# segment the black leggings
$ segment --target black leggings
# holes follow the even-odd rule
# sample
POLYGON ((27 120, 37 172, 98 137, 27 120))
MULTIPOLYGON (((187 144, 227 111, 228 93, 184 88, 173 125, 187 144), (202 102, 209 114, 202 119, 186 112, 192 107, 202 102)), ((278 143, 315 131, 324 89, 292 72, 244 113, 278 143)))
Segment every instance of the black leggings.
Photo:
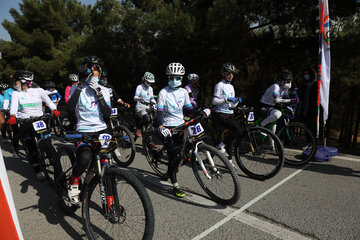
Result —
POLYGON ((76 177, 80 177, 82 174, 88 167, 92 159, 92 148, 90 144, 86 143, 81 143, 77 146, 76 151, 76 157, 77 163, 74 167, 73 170, 73 176, 76 177))
MULTIPOLYGON (((33 128, 31 120, 22 124, 21 125, 19 131, 21 133, 21 137, 24 139, 24 143, 26 147, 27 155, 27 157, 30 163, 34 169, 35 173, 41 172, 41 170, 39 166, 39 161, 36 144, 34 136, 35 132, 33 128)), ((18 139, 14 140, 18 143, 18 139)))
POLYGON ((174 135, 172 135, 172 137, 166 140, 164 144, 167 150, 167 152, 169 159, 168 174, 170 179, 172 183, 176 183, 177 181, 177 169, 180 162, 180 160, 178 156, 178 146, 179 146, 182 139, 180 138, 178 134, 174 135))
POLYGON ((221 126, 230 130, 230 134, 225 137, 224 142, 225 146, 226 144, 226 151, 229 155, 230 160, 233 156, 233 146, 237 139, 241 134, 241 128, 237 122, 235 121, 234 116, 233 114, 216 113, 214 114, 217 125, 217 126, 221 126))

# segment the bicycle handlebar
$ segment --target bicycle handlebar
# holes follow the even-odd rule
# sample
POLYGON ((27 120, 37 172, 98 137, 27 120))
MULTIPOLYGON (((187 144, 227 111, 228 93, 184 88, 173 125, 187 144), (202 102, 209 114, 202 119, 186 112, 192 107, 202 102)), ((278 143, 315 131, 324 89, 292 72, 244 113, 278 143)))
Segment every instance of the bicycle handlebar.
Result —
POLYGON ((181 131, 182 130, 187 126, 190 125, 200 119, 207 117, 202 114, 200 114, 200 115, 196 117, 191 119, 180 125, 173 128, 169 129, 172 133, 176 133, 181 131))
POLYGON ((238 110, 248 112, 253 111, 254 107, 243 105, 239 106, 233 107, 229 107, 229 110, 238 110))

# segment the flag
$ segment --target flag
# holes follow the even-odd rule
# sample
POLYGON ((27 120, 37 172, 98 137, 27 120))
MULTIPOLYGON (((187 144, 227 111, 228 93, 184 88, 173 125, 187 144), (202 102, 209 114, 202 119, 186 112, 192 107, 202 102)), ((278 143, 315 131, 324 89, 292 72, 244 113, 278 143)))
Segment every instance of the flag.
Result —
POLYGON ((319 126, 320 104, 323 108, 323 119, 325 124, 328 117, 329 94, 330 84, 330 32, 328 4, 328 0, 319 0, 319 23, 320 27, 319 38, 319 53, 318 82, 318 104, 317 127, 317 136, 319 136, 319 126))

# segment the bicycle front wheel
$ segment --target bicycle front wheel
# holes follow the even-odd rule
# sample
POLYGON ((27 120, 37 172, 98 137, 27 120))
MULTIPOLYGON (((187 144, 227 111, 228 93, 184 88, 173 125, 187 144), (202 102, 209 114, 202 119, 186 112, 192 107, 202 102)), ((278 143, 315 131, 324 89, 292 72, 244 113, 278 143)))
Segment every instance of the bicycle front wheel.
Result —
POLYGON ((55 149, 51 143, 50 139, 44 139, 39 142, 39 147, 41 155, 39 165, 51 187, 55 188, 54 175, 54 170, 56 155, 57 154, 55 149))
POLYGON ((249 131, 242 135, 237 141, 235 148, 235 156, 237 163, 242 171, 247 175, 252 178, 262 180, 271 178, 277 174, 282 167, 284 163, 283 146, 279 138, 270 130, 260 126, 254 126, 249 129, 249 131))
POLYGON ((209 145, 203 143, 198 145, 198 157, 193 153, 193 171, 196 178, 200 185, 207 194, 216 202, 225 205, 233 205, 239 200, 240 196, 240 183, 237 175, 234 168, 224 156, 222 153, 215 148, 209 145), (198 158, 201 158, 204 167, 202 167, 198 158))
POLYGON ((284 146, 284 150, 285 162, 291 165, 297 166, 305 164, 310 161, 315 154, 317 149, 316 141, 314 135, 310 129, 305 125, 301 123, 297 122, 291 122, 286 126, 282 127, 277 134, 281 140, 284 146))
POLYGON ((114 128, 115 133, 115 137, 117 142, 117 147, 113 152, 113 157, 118 165, 122 167, 126 167, 128 166, 134 161, 136 150, 135 142, 133 137, 132 134, 129 129, 124 126, 120 125, 119 125, 114 128))
MULTIPOLYGON (((84 199, 82 209, 82 214, 85 221, 86 232, 89 239, 141 239, 152 239, 154 232, 154 228, 155 224, 153 207, 149 196, 141 182, 134 175, 127 171, 117 168, 110 168, 105 171, 104 178, 105 186, 111 186, 114 197, 114 203, 108 207, 108 214, 105 216, 100 194, 93 194, 99 192, 99 177, 93 178, 85 191, 84 199), (98 191, 94 192, 96 188, 98 191)), ((104 188, 107 194, 111 190, 104 188)))

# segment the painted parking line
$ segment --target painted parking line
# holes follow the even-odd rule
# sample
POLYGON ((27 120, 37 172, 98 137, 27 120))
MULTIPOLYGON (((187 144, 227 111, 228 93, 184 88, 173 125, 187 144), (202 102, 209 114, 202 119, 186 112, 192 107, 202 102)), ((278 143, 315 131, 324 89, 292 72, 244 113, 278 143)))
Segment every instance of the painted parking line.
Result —
POLYGON ((341 160, 352 161, 356 162, 360 162, 360 157, 356 156, 345 156, 340 155, 336 156, 330 158, 332 159, 341 160))
MULTIPOLYGON (((238 209, 232 207, 220 205, 213 201, 196 194, 187 192, 184 200, 190 201, 197 204, 214 211, 221 213, 227 217, 193 239, 200 239, 204 237, 219 227, 232 219, 241 222, 259 230, 263 232, 271 235, 276 237, 280 239, 289 239, 300 240, 310 239, 305 236, 299 233, 293 231, 282 226, 276 225, 242 212, 249 207, 293 177, 299 173, 310 165, 305 165, 303 168, 298 170, 262 194, 243 206, 242 208, 238 209)), ((150 175, 144 176, 140 171, 136 171, 136 175, 143 180, 151 184, 158 186, 166 186, 173 187, 170 183, 166 181, 159 181, 158 177, 148 176, 150 175)))
POLYGON ((305 169, 311 165, 309 164, 308 164, 303 167, 287 177, 266 191, 243 206, 239 209, 230 214, 225 218, 214 225, 205 231, 201 233, 192 239, 195 240, 201 239, 203 238, 224 224, 233 219, 238 215, 251 206, 270 193, 295 176, 301 172, 305 169))

